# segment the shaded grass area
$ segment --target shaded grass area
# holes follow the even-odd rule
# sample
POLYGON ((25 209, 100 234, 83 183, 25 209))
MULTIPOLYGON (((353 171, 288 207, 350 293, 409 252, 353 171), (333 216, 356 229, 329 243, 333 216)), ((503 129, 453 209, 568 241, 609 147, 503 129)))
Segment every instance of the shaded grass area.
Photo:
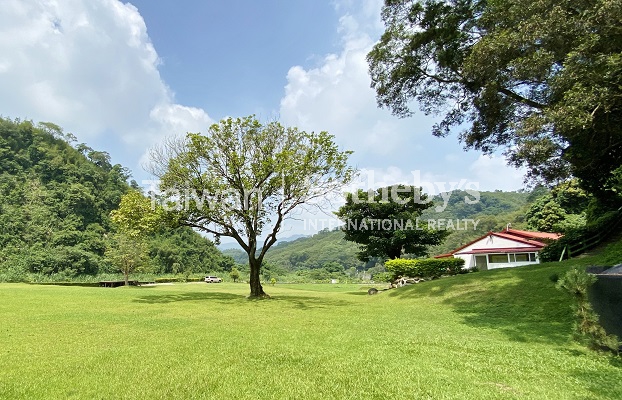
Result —
POLYGON ((572 326, 572 314, 567 296, 563 293, 555 289, 555 282, 551 278, 558 274, 563 274, 568 266, 529 266, 513 269, 495 270, 463 276, 450 277, 409 287, 402 290, 389 292, 389 296, 394 296, 403 299, 425 299, 434 304, 448 307, 461 316, 463 322, 471 327, 491 329, 504 333, 511 341, 559 343, 567 338, 572 326))
POLYGON ((622 368, 619 359, 589 351, 569 341, 571 314, 569 302, 548 277, 570 267, 565 263, 455 276, 380 293, 374 296, 366 296, 367 285, 278 285, 265 287, 272 299, 263 301, 248 301, 248 285, 227 283, 217 285, 181 284, 153 287, 101 288, 0 284, 0 399, 72 398, 291 399, 429 398, 434 399, 622 399, 622 368))

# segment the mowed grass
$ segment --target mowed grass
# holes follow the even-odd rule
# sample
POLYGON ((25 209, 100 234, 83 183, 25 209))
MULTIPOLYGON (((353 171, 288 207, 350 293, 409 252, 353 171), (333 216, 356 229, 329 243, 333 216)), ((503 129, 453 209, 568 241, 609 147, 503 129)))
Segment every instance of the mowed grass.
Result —
POLYGON ((266 285, 271 300, 249 301, 247 284, 179 284, 154 287, 100 288, 0 284, 0 399, 49 399, 171 398, 192 399, 359 399, 364 398, 435 399, 622 399, 622 364, 619 358, 592 352, 570 341, 572 320, 569 300, 548 277, 569 268, 567 263, 455 276, 368 296, 364 285, 266 285))

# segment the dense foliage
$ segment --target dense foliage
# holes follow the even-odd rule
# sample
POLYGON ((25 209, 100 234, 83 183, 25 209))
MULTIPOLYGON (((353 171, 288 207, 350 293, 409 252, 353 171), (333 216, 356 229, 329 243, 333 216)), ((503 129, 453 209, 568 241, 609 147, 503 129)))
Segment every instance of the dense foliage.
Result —
POLYGON ((463 267, 465 263, 464 259, 458 258, 441 258, 439 259, 430 258, 426 259, 395 259, 386 261, 385 266, 388 272, 392 274, 394 279, 400 277, 438 278, 444 275, 456 275, 464 272, 463 267))
MULTIPOLYGON (((113 165, 108 154, 94 150, 84 144, 75 144, 75 137, 52 124, 47 123, 36 126, 32 123, 0 119, 0 280, 23 280, 27 274, 53 275, 60 279, 67 279, 78 275, 116 272, 104 254, 111 241, 106 239, 114 229, 109 214, 118 207, 121 197, 130 190, 128 170, 119 164, 113 165)), ((164 229, 147 239, 150 258, 149 269, 155 272, 171 272, 173 262, 179 262, 195 271, 208 271, 219 266, 221 255, 211 242, 187 228, 176 230, 164 229)))
POLYGON ((622 211, 610 211, 602 214, 599 218, 589 221, 584 225, 568 229, 564 231, 564 236, 545 247, 539 254, 541 260, 545 262, 558 261, 562 256, 567 257, 579 254, 569 254, 573 248, 581 248, 585 245, 595 245, 599 243, 601 239, 608 239, 610 234, 614 234, 622 223, 622 211))
POLYGON ((129 187, 126 181, 129 176, 128 171, 119 165, 111 165, 108 154, 96 151, 81 143, 72 149, 59 128, 50 129, 50 124, 36 127, 30 122, 11 121, 0 119, 0 227, 0 272, 18 275, 26 272, 48 274, 63 272, 68 275, 83 274, 93 274, 106 269, 103 257, 105 247, 104 234, 111 229, 109 214, 118 204, 121 196, 129 187))
POLYGON ((391 259, 398 258, 404 253, 420 256, 427 254, 428 246, 439 245, 449 232, 442 230, 437 230, 428 226, 428 222, 418 220, 423 211, 433 206, 425 194, 421 194, 421 189, 410 186, 400 185, 395 185, 368 192, 362 190, 346 194, 346 203, 335 213, 344 224, 342 228, 345 233, 345 239, 359 244, 360 250, 358 256, 360 260, 367 261, 374 257, 391 259))
POLYGON ((425 114, 444 114, 444 119, 434 127, 434 135, 446 136, 456 127, 467 126, 459 138, 469 147, 488 153, 501 149, 513 165, 527 167, 531 177, 554 183, 572 175, 581 179, 582 186, 599 198, 618 201, 619 178, 622 161, 622 35, 620 28, 622 5, 618 0, 504 0, 494 1, 472 0, 386 0, 381 14, 386 28, 380 41, 367 56, 373 85, 380 105, 390 108, 398 117, 411 115, 410 105, 417 103, 425 114))
POLYGON ((576 179, 561 183, 554 188, 548 193, 537 200, 530 208, 525 216, 529 227, 535 230, 549 232, 564 232, 570 229, 576 228, 580 228, 586 224, 586 213, 591 197, 588 193, 581 189, 576 179))

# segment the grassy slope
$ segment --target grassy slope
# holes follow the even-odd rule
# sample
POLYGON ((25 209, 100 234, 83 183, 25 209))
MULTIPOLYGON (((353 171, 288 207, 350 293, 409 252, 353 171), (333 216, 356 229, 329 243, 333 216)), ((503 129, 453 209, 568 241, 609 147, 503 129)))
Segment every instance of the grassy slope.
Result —
POLYGON ((622 399, 622 361, 612 357, 588 351, 570 341, 571 314, 565 294, 555 289, 548 277, 575 264, 610 263, 622 259, 622 244, 614 243, 606 253, 569 262, 478 273, 442 279, 367 296, 365 287, 341 285, 278 285, 268 288, 272 301, 248 302, 246 284, 185 284, 147 288, 102 289, 0 284, 0 398, 316 398, 355 399, 363 398, 580 399, 622 399))

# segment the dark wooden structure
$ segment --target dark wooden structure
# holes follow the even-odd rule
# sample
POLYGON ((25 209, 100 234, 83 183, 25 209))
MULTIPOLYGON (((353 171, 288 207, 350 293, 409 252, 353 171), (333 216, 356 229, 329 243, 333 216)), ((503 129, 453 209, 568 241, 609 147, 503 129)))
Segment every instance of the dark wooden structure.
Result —
MULTIPOLYGON (((100 281, 99 283, 100 287, 117 287, 126 285, 124 280, 117 280, 111 281, 113 280, 109 281, 100 281)), ((138 286, 139 282, 135 280, 130 280, 129 279, 128 284, 134 286, 138 286)))

